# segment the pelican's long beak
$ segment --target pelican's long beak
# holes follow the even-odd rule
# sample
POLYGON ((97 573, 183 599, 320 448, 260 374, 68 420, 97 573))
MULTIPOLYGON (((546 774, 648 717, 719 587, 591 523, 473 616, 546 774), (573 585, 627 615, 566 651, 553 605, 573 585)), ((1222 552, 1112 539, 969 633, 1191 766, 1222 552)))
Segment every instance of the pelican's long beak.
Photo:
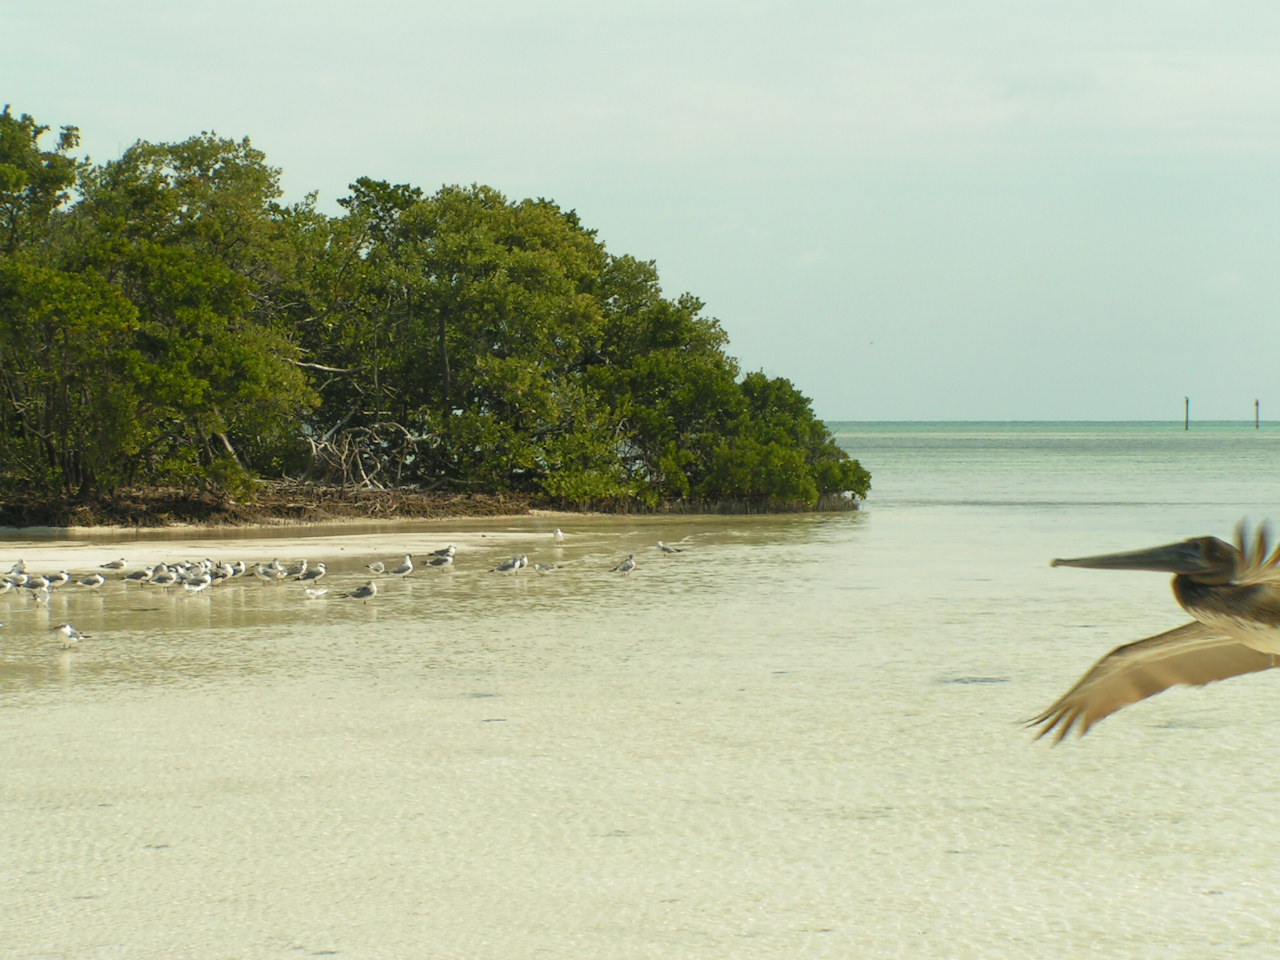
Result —
POLYGON ((1210 566, 1204 552, 1202 539, 1193 539, 1146 549, 1072 559, 1053 559, 1051 566, 1067 566, 1102 569, 1159 571, 1181 574, 1191 574, 1205 572, 1210 566))

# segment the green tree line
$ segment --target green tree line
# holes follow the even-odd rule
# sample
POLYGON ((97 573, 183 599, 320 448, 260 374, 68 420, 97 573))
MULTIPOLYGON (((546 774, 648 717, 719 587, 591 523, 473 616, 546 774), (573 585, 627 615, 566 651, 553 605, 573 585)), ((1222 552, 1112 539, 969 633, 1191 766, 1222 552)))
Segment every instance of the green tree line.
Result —
POLYGON ((6 107, 0 117, 0 491, 37 487, 85 498, 146 485, 201 487, 247 497, 256 477, 283 477, 335 484, 531 495, 564 505, 653 504, 672 500, 815 504, 824 495, 866 495, 871 477, 839 448, 804 396, 787 380, 739 370, 720 325, 694 296, 664 297, 654 263, 611 253, 574 212, 545 199, 509 200, 490 186, 445 186, 436 192, 364 178, 353 183, 337 217, 318 212, 313 194, 296 204, 281 203, 280 174, 250 142, 203 133, 178 143, 137 142, 116 159, 98 165, 77 157, 78 129, 66 125, 57 133, 6 107))

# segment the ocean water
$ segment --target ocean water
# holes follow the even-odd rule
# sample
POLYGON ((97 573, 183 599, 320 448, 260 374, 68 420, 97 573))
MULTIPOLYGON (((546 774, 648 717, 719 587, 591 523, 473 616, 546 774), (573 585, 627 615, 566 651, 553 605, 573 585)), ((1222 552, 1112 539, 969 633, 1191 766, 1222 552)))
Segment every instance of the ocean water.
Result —
POLYGON ((1199 958, 1269 956, 1280 939, 1280 773, 1275 762, 1280 676, 1266 673, 1161 695, 1112 715, 1085 738, 1050 747, 1021 728, 1111 647, 1184 623, 1162 575, 1049 568, 1050 558, 1146 546, 1276 518, 1280 428, 1226 424, 833 423, 838 439, 873 472, 873 494, 859 513, 792 517, 543 517, 207 536, 181 531, 143 537, 0 534, 0 571, 20 556, 38 570, 87 570, 122 555, 135 562, 196 556, 327 560, 333 596, 309 602, 295 584, 231 583, 199 597, 112 582, 96 592, 59 589, 47 606, 0 595, 0 958, 296 957, 565 958, 1199 958), (455 569, 387 581, 368 605, 335 597, 366 578, 364 563, 432 549, 456 541, 455 569), (545 576, 488 572, 513 552, 560 567, 545 576), (49 628, 68 620, 95 638, 63 652, 49 628), (610 572, 630 552, 639 565, 629 576, 610 572), (664 558, 659 538, 685 550, 664 558))

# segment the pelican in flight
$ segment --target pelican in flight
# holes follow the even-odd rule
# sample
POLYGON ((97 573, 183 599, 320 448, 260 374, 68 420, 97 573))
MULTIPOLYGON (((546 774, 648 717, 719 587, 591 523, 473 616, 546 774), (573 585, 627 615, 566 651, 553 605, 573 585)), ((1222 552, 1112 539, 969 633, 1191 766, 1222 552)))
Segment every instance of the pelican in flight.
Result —
POLYGON ((1238 546, 1208 535, 1149 549, 1072 559, 1055 559, 1051 565, 1120 570, 1147 570, 1173 573, 1172 589, 1179 604, 1194 621, 1160 634, 1118 647, 1102 658, 1057 702, 1027 724, 1041 727, 1037 739, 1053 732, 1057 743, 1075 728, 1083 735, 1096 723, 1124 706, 1153 696, 1177 684, 1200 685, 1280 666, 1280 546, 1272 547, 1267 527, 1261 527, 1252 535, 1242 523, 1237 529, 1238 546))

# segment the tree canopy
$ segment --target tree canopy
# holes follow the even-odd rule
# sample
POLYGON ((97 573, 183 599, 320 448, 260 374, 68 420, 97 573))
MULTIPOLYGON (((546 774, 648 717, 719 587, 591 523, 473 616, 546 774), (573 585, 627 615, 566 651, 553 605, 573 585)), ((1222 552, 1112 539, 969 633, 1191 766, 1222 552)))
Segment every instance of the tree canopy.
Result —
POLYGON ((74 157, 79 131, 66 126, 47 148, 48 128, 6 107, 0 115, 0 492, 35 485, 87 498, 138 485, 197 486, 248 497, 255 477, 291 477, 336 484, 525 494, 563 505, 653 505, 674 500, 815 505, 823 495, 866 495, 871 477, 839 448, 804 396, 787 380, 739 370, 720 325, 695 296, 664 297, 655 264, 611 253, 575 213, 547 199, 511 201, 487 185, 446 186, 429 195, 418 187, 360 178, 334 218, 316 211, 314 195, 293 206, 280 203, 279 173, 252 144, 203 133, 176 144, 134 143, 118 159, 97 165, 74 157))

